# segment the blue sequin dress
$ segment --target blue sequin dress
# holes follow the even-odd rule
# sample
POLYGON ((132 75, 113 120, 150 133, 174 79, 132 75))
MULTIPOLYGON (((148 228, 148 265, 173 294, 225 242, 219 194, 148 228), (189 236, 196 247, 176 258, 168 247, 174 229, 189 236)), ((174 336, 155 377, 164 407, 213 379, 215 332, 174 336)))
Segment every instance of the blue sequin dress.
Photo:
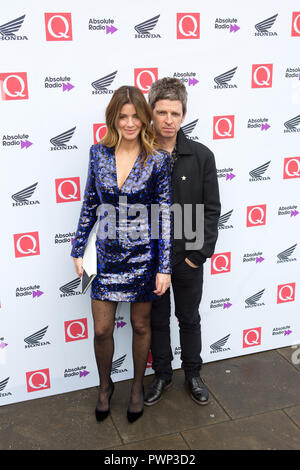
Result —
POLYGON ((99 144, 91 146, 87 181, 77 230, 70 255, 75 258, 82 257, 90 233, 97 219, 98 208, 101 229, 97 234, 96 244, 97 256, 97 275, 91 285, 91 299, 136 302, 151 301, 158 297, 154 294, 156 273, 171 273, 171 253, 172 241, 169 235, 162 235, 162 223, 172 234, 170 213, 171 199, 171 159, 167 152, 159 151, 144 163, 141 155, 138 156, 127 178, 121 188, 118 188, 115 156, 114 149, 99 144), (155 230, 151 233, 151 225, 154 219, 151 215, 152 207, 165 207, 160 213, 159 231, 155 230))

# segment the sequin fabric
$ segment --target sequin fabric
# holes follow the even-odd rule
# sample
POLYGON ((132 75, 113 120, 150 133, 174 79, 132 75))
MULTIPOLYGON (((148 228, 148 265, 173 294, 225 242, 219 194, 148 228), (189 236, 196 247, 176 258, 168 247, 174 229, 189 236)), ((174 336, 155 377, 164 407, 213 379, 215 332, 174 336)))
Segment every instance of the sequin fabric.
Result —
POLYGON ((171 198, 171 159, 168 153, 161 151, 149 157, 145 165, 141 155, 139 155, 122 187, 118 188, 114 149, 97 144, 91 147, 88 174, 80 216, 71 254, 75 258, 82 257, 90 233, 97 219, 97 211, 100 219, 96 240, 97 260, 97 275, 91 285, 91 299, 138 302, 151 301, 158 297, 154 294, 156 273, 171 273, 172 219, 170 214, 171 198), (159 220, 151 214, 157 214, 157 208, 161 208, 159 220))

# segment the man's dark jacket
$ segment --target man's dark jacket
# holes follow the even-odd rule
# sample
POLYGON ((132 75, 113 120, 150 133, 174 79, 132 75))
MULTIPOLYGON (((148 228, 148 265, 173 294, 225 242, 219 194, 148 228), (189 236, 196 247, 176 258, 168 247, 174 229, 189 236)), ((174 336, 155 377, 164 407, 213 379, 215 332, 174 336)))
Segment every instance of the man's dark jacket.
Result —
POLYGON ((173 248, 173 266, 187 257, 190 261, 199 266, 213 255, 218 235, 218 222, 221 207, 220 202, 217 175, 214 155, 205 145, 186 138, 181 128, 177 135, 176 147, 177 151, 177 158, 172 172, 173 204, 176 203, 182 205, 182 214, 184 214, 184 204, 193 204, 193 231, 196 227, 195 220, 196 208, 196 204, 204 204, 204 242, 203 247, 199 250, 186 250, 186 242, 190 242, 194 240, 185 239, 184 234, 184 227, 182 230, 182 239, 178 240, 174 239, 173 248))

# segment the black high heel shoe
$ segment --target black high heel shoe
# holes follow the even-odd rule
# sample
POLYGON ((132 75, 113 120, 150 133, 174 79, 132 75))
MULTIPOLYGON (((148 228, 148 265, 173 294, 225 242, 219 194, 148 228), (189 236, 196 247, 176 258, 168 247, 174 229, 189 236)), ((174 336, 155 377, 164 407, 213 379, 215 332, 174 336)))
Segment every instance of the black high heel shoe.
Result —
POLYGON ((137 412, 134 412, 130 411, 129 406, 128 407, 127 412, 127 416, 128 422, 132 423, 134 422, 142 416, 144 411, 144 386, 142 390, 143 398, 143 405, 141 410, 137 412))
POLYGON ((111 391, 109 395, 108 402, 109 406, 107 410, 101 411, 103 410, 98 410, 96 406, 95 411, 96 420, 99 422, 105 420, 110 413, 110 404, 111 398, 113 394, 114 390, 114 384, 112 380, 110 380, 111 387, 111 391))

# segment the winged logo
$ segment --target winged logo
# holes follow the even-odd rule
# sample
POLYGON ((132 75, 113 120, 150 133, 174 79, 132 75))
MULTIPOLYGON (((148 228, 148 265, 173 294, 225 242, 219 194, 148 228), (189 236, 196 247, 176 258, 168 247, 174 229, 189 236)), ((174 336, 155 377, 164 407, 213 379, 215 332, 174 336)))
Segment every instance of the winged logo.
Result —
POLYGON ((268 32, 268 31, 273 25, 278 15, 279 14, 277 14, 273 16, 260 22, 255 25, 255 29, 259 32, 268 32))
POLYGON ((245 301, 247 305, 254 305, 259 301, 263 294, 265 290, 265 288, 257 293, 246 299, 245 301))
POLYGON ((232 214, 233 210, 232 208, 232 210, 224 214, 219 217, 218 226, 221 227, 219 226, 224 226, 225 223, 228 222, 228 221, 232 214))
POLYGON ((81 278, 79 277, 75 279, 66 284, 59 288, 60 291, 64 293, 72 293, 79 285, 81 281, 81 278))
POLYGON ((281 260, 287 260, 289 256, 291 256, 294 251, 297 244, 296 244, 278 254, 277 257, 281 260))
POLYGON ((107 90, 107 87, 111 85, 117 73, 117 71, 114 72, 103 77, 93 82, 92 83, 93 88, 96 90, 107 90))
POLYGON ((57 136, 53 137, 50 141, 53 145, 58 147, 63 146, 61 147, 66 147, 66 144, 69 142, 73 135, 76 128, 77 127, 73 127, 73 128, 68 130, 57 136))
POLYGON ((124 355, 112 362, 112 372, 113 372, 117 371, 118 368, 120 368, 124 361, 126 356, 126 354, 124 355))
POLYGON ((253 178, 258 178, 262 176, 265 172, 269 166, 269 165, 271 161, 268 162, 256 168, 249 172, 249 175, 253 178))
POLYGON ((228 335, 217 341, 211 345, 210 344, 210 348, 214 351, 218 351, 221 350, 221 349, 226 343, 227 342, 230 335, 229 333, 228 335))
POLYGON ((185 135, 192 133, 195 128, 196 125, 198 121, 198 119, 197 119, 193 121, 181 127, 181 128, 185 135))
POLYGON ((217 84, 218 85, 226 85, 233 77, 237 69, 237 67, 234 68, 214 78, 214 80, 217 84))
POLYGON ((11 196, 13 200, 14 200, 17 202, 23 202, 30 198, 34 192, 38 183, 36 183, 16 193, 11 196))
POLYGON ((2 34, 2 36, 9 36, 14 37, 16 32, 19 30, 23 23, 25 16, 24 14, 23 16, 4 24, 0 26, 0 34, 2 34))
POLYGON ((300 115, 297 116, 284 123, 284 125, 287 129, 291 130, 289 129, 294 129, 300 122, 300 115))
POLYGON ((28 344, 38 344, 39 342, 44 336, 48 328, 48 326, 47 326, 42 329, 24 339, 24 341, 28 344))
POLYGON ((8 376, 7 378, 1 381, 0 382, 0 391, 2 391, 6 386, 8 382, 9 378, 8 376))
POLYGON ((161 15, 158 15, 137 25, 134 28, 138 34, 149 34, 149 33, 156 25, 160 16, 161 15))

